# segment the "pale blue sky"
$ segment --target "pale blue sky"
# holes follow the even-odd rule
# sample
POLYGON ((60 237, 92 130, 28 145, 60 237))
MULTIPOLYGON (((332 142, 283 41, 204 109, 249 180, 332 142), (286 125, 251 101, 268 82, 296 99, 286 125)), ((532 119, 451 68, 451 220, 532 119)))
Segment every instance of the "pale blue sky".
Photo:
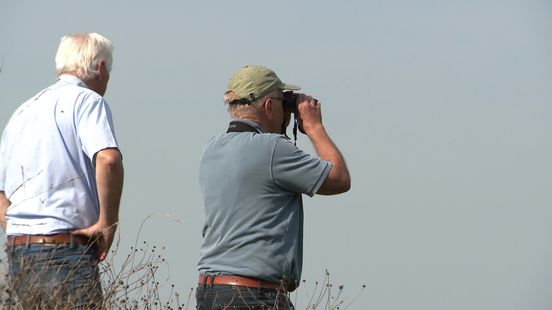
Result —
MULTIPOLYGON (((121 212, 122 257, 131 245, 143 219, 155 211, 188 222, 182 225, 163 215, 148 220, 139 239, 167 247, 164 254, 170 265, 170 281, 184 292, 195 285, 203 220, 202 203, 197 182, 197 166, 203 144, 212 135, 224 131, 228 120, 222 97, 228 77, 245 64, 261 64, 273 68, 285 82, 295 83, 322 101, 325 126, 347 159, 353 180, 352 191, 341 196, 305 198, 305 220, 304 279, 310 282, 321 280, 327 268, 335 284, 345 284, 345 301, 354 299, 363 283, 367 287, 350 309, 420 310, 437 309, 550 309, 552 305, 552 138, 552 2, 543 0, 495 1, 260 1, 26 1, 4 0, 0 5, 0 55, 5 61, 0 77, 0 128, 19 104, 56 79, 53 60, 60 36, 70 32, 93 31, 109 37, 115 44, 114 67, 106 97, 113 111, 118 138, 125 156, 126 180, 121 212)), ((313 151, 306 137, 299 136, 298 146, 313 151)), ((307 284, 300 294, 305 296, 312 287, 307 284)))

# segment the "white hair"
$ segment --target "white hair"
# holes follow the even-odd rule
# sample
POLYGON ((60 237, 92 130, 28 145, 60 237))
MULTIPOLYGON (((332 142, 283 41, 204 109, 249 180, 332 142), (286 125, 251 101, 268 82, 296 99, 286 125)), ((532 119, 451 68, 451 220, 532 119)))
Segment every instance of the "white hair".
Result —
POLYGON ((241 99, 237 94, 232 91, 228 91, 228 92, 224 94, 224 103, 229 105, 228 110, 230 117, 234 119, 241 118, 244 116, 256 116, 262 108, 264 102, 267 97, 278 96, 276 95, 282 91, 278 90, 274 90, 269 93, 257 99, 249 104, 228 104, 232 101, 236 99, 241 99))
POLYGON ((229 104, 232 101, 236 99, 240 99, 234 92, 230 91, 224 94, 224 100, 225 104, 228 104, 228 109, 229 114, 231 118, 236 119, 242 118, 244 116, 253 116, 257 115, 262 106, 265 97, 261 97, 254 101, 249 104, 229 104))
POLYGON ((112 42, 108 39, 96 33, 77 33, 62 37, 55 57, 56 71, 58 75, 65 73, 72 73, 82 79, 89 79, 93 78, 99 74, 97 68, 100 63, 104 62, 108 72, 111 72, 113 59, 112 57, 113 47, 112 42))

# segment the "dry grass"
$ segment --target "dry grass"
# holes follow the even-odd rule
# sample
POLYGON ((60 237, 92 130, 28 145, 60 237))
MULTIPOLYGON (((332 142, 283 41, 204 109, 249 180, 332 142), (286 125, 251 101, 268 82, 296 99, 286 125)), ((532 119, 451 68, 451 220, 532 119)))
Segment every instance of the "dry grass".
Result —
POLYGON ((344 285, 335 285, 331 282, 330 273, 326 270, 325 275, 322 281, 317 281, 312 285, 313 291, 309 291, 311 288, 306 280, 302 280, 303 283, 294 295, 294 303, 297 309, 301 301, 297 296, 302 293, 304 299, 308 301, 304 307, 308 310, 320 309, 329 310, 342 310, 349 309, 362 294, 366 286, 363 284, 356 296, 351 300, 346 301, 343 295, 344 285))
MULTIPOLYGON (((168 263, 163 254, 164 248, 149 244, 145 241, 138 241, 138 235, 133 246, 126 250, 127 254, 121 263, 115 263, 114 256, 120 258, 123 251, 118 241, 114 245, 107 260, 100 264, 100 281, 103 288, 103 298, 96 307, 100 309, 189 309, 195 302, 194 289, 187 289, 183 295, 174 285, 169 284, 170 280, 168 276, 162 276, 168 268, 168 263)), ((361 295, 365 286, 361 287, 357 296, 346 302, 343 298, 344 285, 334 285, 330 280, 330 273, 326 271, 323 280, 311 283, 303 279, 301 287, 290 295, 290 300, 295 304, 296 308, 333 310, 350 308, 361 295), (298 306, 306 301, 306 306, 298 306)), ((6 259, 1 259, 0 264, 0 274, 4 274, 0 279, 0 308, 5 309, 28 309, 30 306, 24 306, 10 287, 10 283, 18 279, 8 279, 7 272, 8 268, 6 259)), ((37 309, 75 309, 75 304, 66 298, 67 292, 60 290, 54 292, 48 292, 50 298, 47 303, 35 303, 37 309)))

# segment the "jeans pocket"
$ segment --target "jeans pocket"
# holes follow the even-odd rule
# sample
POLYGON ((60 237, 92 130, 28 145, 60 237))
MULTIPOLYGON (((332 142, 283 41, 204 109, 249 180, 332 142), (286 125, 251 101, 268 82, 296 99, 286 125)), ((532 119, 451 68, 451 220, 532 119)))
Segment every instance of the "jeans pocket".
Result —
POLYGON ((60 305, 88 305, 101 302, 102 292, 97 260, 92 251, 88 251, 87 245, 56 245, 30 244, 11 248, 9 252, 9 266, 10 282, 12 287, 23 303, 31 300, 35 302, 33 309, 44 303, 60 305))

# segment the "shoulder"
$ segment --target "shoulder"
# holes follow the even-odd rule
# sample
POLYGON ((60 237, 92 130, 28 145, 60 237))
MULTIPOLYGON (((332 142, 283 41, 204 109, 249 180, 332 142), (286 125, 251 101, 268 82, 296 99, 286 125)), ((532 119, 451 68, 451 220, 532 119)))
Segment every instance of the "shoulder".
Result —
POLYGON ((274 156, 274 154, 283 153, 292 153, 299 149, 288 139, 284 136, 280 134, 268 133, 256 133, 252 135, 251 140, 253 147, 258 149, 262 149, 270 153, 274 156))
POLYGON ((66 93, 62 95, 70 102, 74 100, 76 105, 76 109, 77 113, 106 113, 104 112, 110 113, 110 108, 105 99, 101 96, 95 92, 87 88, 76 85, 72 85, 71 88, 72 94, 66 93))
POLYGON ((262 158, 273 157, 276 149, 281 144, 287 144, 286 138, 280 135, 267 133, 245 132, 231 132, 213 136, 205 143, 203 150, 204 154, 208 153, 212 155, 217 154, 241 154, 245 153, 254 154, 256 158, 262 158))
POLYGON ((274 142, 274 146, 275 150, 292 152, 294 153, 298 151, 301 151, 291 140, 286 137, 282 135, 274 134, 269 134, 271 135, 270 139, 274 142))
POLYGON ((232 143, 255 144, 263 145, 270 144, 278 144, 281 140, 283 144, 284 143, 288 142, 292 145, 291 141, 284 136, 279 134, 268 133, 246 132, 232 132, 228 133, 224 133, 213 136, 208 139, 207 145, 217 143, 228 141, 232 141, 232 143))
POLYGON ((87 85, 81 80, 75 76, 69 75, 61 75, 57 83, 51 87, 58 91, 60 96, 75 97, 79 97, 82 101, 97 102, 105 102, 104 98, 99 94, 87 87, 87 85))
POLYGON ((68 85, 63 91, 74 94, 78 97, 84 102, 91 103, 105 103, 105 99, 100 95, 94 91, 85 87, 78 85, 68 85))

